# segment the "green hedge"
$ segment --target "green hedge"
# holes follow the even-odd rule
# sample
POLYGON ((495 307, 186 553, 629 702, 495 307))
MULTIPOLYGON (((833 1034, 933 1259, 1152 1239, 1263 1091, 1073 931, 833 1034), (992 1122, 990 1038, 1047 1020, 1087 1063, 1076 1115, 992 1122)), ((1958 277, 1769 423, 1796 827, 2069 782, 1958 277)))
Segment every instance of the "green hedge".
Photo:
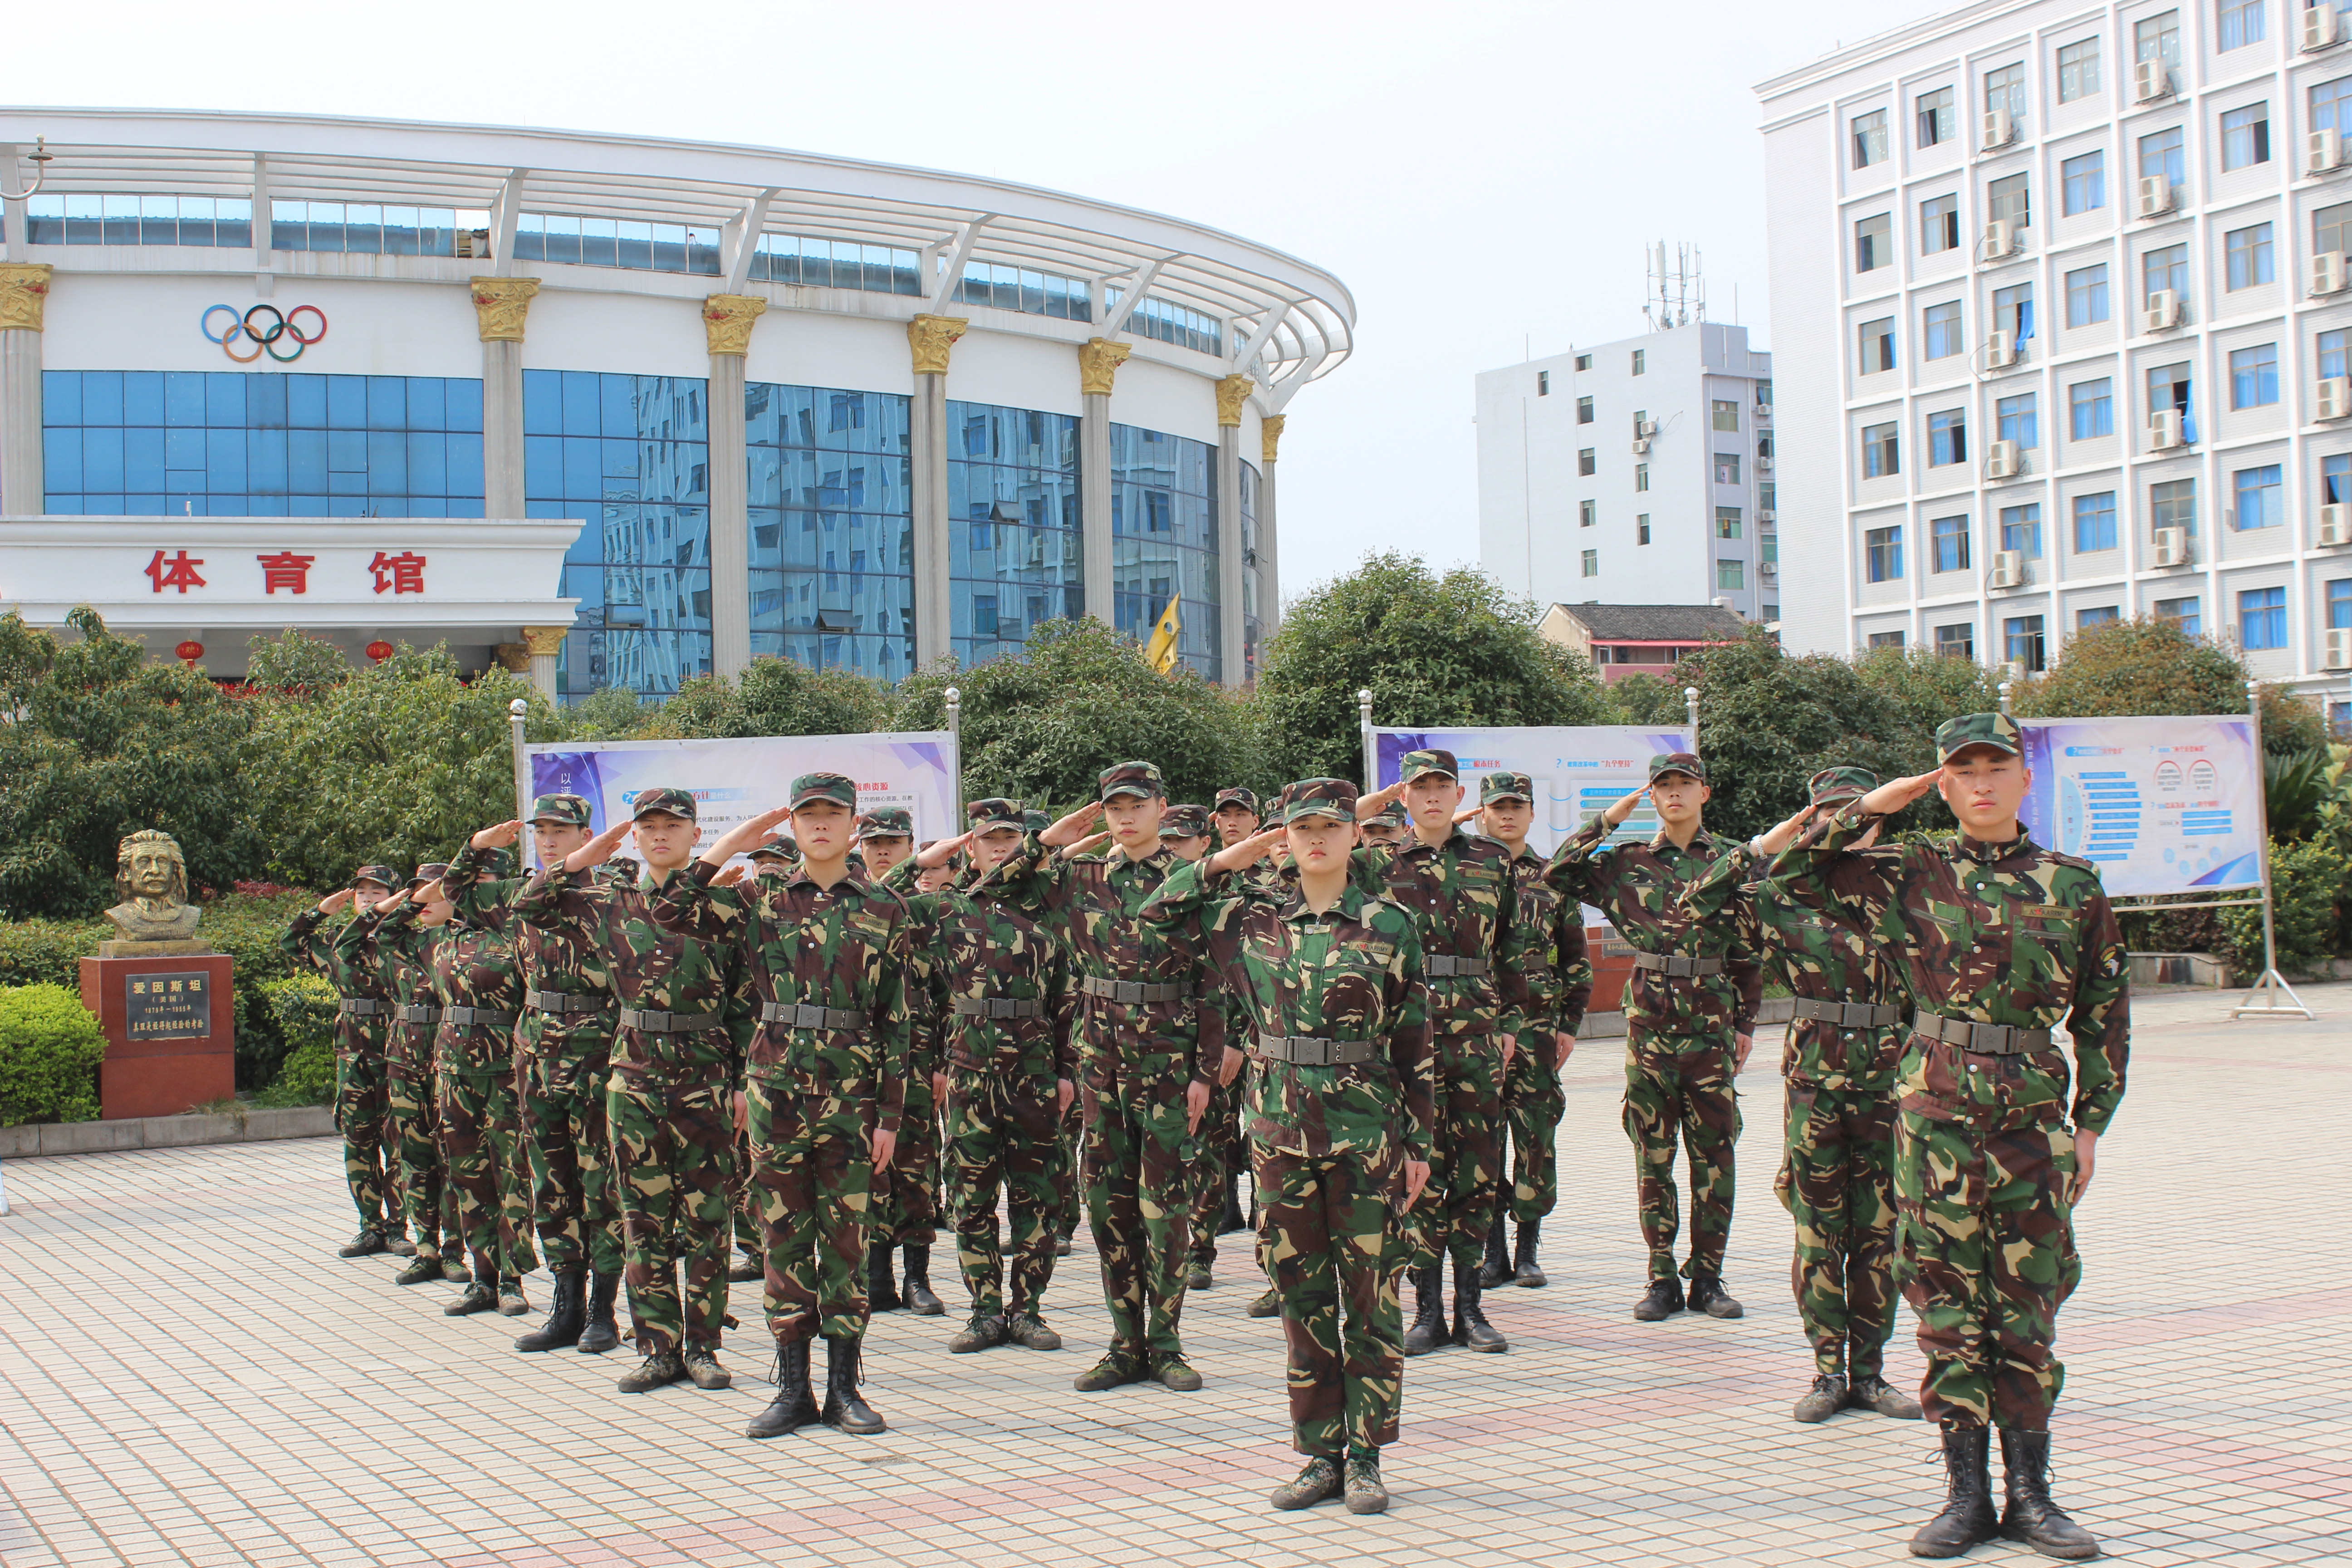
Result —
POLYGON ((334 1030, 339 997, 331 985, 312 973, 264 983, 261 989, 288 1047, 274 1081, 256 1096, 261 1104, 278 1107, 326 1104, 333 1101, 336 1085, 334 1030))
MULTIPOLYGON (((2339 903, 2347 898, 2347 883, 2352 883, 2352 858, 2328 837, 2315 837, 2294 843, 2273 843, 2271 865, 2277 966, 2284 974, 2326 977, 2339 935, 2339 903)), ((2230 909, 2218 911, 2232 964, 2242 978, 2250 980, 2262 973, 2264 953, 2260 909, 2230 909)))
POLYGON ((100 1020, 84 1007, 74 992, 51 983, 0 989, 0 1125, 92 1121, 99 1117, 98 1070, 107 1049, 100 1020))

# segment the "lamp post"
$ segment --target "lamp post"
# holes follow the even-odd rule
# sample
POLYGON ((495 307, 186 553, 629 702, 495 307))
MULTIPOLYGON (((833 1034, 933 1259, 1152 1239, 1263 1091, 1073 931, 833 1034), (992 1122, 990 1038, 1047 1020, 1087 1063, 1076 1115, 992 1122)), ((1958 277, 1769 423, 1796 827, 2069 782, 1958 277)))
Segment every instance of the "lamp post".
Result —
POLYGON ((26 159, 34 164, 32 182, 23 192, 12 192, 0 185, 0 200, 12 202, 27 199, 40 189, 46 174, 46 164, 54 160, 55 155, 47 153, 45 137, 37 137, 36 151, 26 159))

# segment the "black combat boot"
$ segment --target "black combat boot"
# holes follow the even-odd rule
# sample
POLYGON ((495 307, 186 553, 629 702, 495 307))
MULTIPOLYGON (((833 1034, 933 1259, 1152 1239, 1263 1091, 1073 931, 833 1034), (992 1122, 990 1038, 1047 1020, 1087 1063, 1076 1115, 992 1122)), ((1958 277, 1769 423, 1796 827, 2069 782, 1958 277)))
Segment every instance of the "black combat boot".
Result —
POLYGON ((1433 1264, 1412 1273, 1416 1301, 1415 1316, 1403 1335, 1402 1352, 1409 1357, 1427 1353, 1448 1341, 1439 1265, 1433 1264))
POLYGON ((867 1256, 869 1312, 879 1312, 896 1310, 905 1305, 892 1276, 891 1245, 887 1241, 869 1242, 867 1256))
POLYGON ((2000 1526, 1990 1495, 1989 1456, 1990 1433, 1984 1427, 1945 1427, 1940 1435, 1948 1484, 1948 1500, 1942 1510, 1914 1535, 1907 1548, 1913 1556, 1948 1559, 1962 1555, 1973 1546, 1994 1537, 2000 1526))
POLYGON ((1540 1289, 1549 1285, 1548 1276, 1538 1264, 1536 1258, 1540 1222, 1530 1221, 1517 1224, 1513 1258, 1513 1281, 1521 1288, 1540 1289))
POLYGON ((585 1325, 583 1271, 575 1268, 556 1272, 547 1318, 539 1330, 520 1337, 514 1343, 518 1352, 539 1352, 578 1344, 585 1325))
POLYGON ((777 1391, 772 1403, 747 1424, 745 1436, 761 1440, 785 1434, 819 1421, 821 1415, 811 1386, 810 1342, 804 1338, 779 1347, 774 1376, 777 1391))
POLYGON ((937 1316, 945 1314, 945 1304, 931 1288, 928 1276, 929 1247, 908 1244, 904 1247, 903 1301, 907 1309, 918 1315, 937 1316))
POLYGON ((2063 1560, 2083 1560, 2100 1555, 2099 1542, 2057 1507, 2048 1492, 2049 1432, 2002 1428, 1999 1431, 2004 1467, 2006 1504, 1997 1527, 2001 1537, 2026 1544, 2042 1555, 2063 1560))
POLYGON ((602 1353, 615 1348, 619 1342, 614 1316, 615 1299, 622 1281, 620 1276, 597 1273, 591 1276, 583 1331, 577 1343, 580 1353, 602 1353))
POLYGON ((1498 1213, 1486 1236, 1484 1256, 1479 1273, 1479 1282, 1483 1288, 1492 1288, 1505 1284, 1514 1278, 1511 1262, 1506 1247, 1505 1222, 1498 1213))
POLYGON ((1685 1310, 1685 1300, 1679 1278, 1671 1275, 1652 1279, 1633 1311, 1633 1318, 1640 1321, 1658 1321, 1685 1310))
POLYGON ((1251 1223, 1239 1198, 1239 1189, 1242 1177, 1237 1172, 1227 1176, 1223 1206, 1218 1226, 1218 1235, 1224 1235, 1251 1229, 1251 1223))
POLYGON ((1483 1312, 1480 1265, 1457 1263, 1454 1268, 1455 1304, 1452 1335, 1453 1342, 1481 1352, 1498 1353, 1508 1351, 1507 1339, 1489 1324, 1483 1312))
POLYGON ((1688 1298, 1689 1309, 1719 1320, 1736 1320, 1744 1316, 1744 1306, 1724 1289, 1718 1276, 1693 1273, 1688 1298))
POLYGON ((824 1423, 853 1435, 876 1435, 887 1429, 885 1422, 859 1394, 861 1339, 855 1336, 825 1336, 828 1357, 826 1397, 820 1416, 824 1423))

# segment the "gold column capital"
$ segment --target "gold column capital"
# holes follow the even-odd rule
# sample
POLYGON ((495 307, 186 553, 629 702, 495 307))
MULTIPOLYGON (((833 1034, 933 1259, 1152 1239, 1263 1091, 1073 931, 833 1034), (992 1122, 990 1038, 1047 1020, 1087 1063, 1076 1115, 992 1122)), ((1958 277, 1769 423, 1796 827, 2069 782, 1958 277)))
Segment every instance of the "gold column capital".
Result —
POLYGON ((1133 353, 1131 344, 1097 337, 1087 341, 1078 349, 1082 395, 1112 395, 1117 370, 1133 353))
POLYGON ((510 673, 528 674, 530 670, 530 651, 526 644, 515 643, 499 643, 494 649, 494 658, 499 668, 510 673))
POLYGON ((969 326, 968 319, 918 313, 909 320, 907 330, 914 374, 946 374, 950 367, 950 354, 953 344, 964 335, 969 326))
POLYGON ((561 653, 564 637, 571 628, 564 626, 525 626, 520 628, 522 646, 533 657, 553 657, 561 653))
POLYGON ((524 341, 526 318, 530 302, 541 288, 540 280, 534 278, 475 277, 469 280, 472 301, 477 310, 479 339, 484 342, 524 341))
POLYGON ((733 294, 714 294, 707 297, 702 310, 709 355, 746 356, 755 321, 768 309, 769 302, 765 298, 733 294))
POLYGON ((1286 416, 1277 415, 1264 416, 1261 423, 1262 436, 1262 457, 1264 466, 1270 468, 1276 463, 1278 442, 1286 426, 1286 416))
POLYGON ((1246 375, 1236 374, 1221 378, 1215 384, 1216 390, 1218 424, 1224 427, 1236 427, 1241 424, 1244 406, 1247 399, 1257 389, 1255 382, 1246 375))
POLYGON ((43 331, 46 300, 51 286, 55 267, 46 263, 0 263, 0 330, 26 330, 37 332, 43 331))

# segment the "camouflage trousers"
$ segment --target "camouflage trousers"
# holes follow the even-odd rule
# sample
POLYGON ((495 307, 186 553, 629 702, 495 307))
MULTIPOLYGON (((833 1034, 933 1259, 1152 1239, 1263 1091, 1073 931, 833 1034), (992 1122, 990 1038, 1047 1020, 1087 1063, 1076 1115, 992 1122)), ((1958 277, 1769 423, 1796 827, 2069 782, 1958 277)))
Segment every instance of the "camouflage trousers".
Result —
POLYGON ((394 1062, 387 1079, 386 1138, 400 1163, 402 1196, 406 1226, 420 1253, 439 1256, 443 1228, 444 1185, 436 1076, 431 1063, 394 1062))
POLYGON ((1430 1179, 1413 1210, 1418 1240, 1411 1263, 1416 1269, 1451 1258, 1456 1264, 1475 1265, 1482 1259, 1500 1194, 1503 1066, 1501 1049, 1492 1034, 1439 1034, 1434 1042, 1439 1074, 1435 1138, 1430 1179))
POLYGON ((733 1125, 733 1159, 729 1192, 733 1247, 757 1257, 764 1252, 764 1244, 759 1215, 759 1198, 751 1182, 751 1157, 747 1110, 733 1125))
POLYGON ((359 1054, 339 1053, 336 1059, 335 1123, 342 1137, 347 1186, 362 1226, 399 1226, 396 1149, 386 1148, 383 1127, 386 1109, 385 1062, 379 1047, 359 1054))
POLYGON ((1926 1419, 1950 1426, 2044 1430, 2063 1383, 2063 1367, 2053 1352, 2056 1312, 2081 1279, 2082 1265, 2074 1245, 2067 1190, 2076 1167, 2073 1134, 2057 1121, 1992 1131, 1904 1111, 1897 1121, 1894 1169, 1898 1236, 1895 1279, 1916 1314, 1917 1340, 1927 1362, 1920 1396, 1926 1419))
POLYGON ((457 1192, 459 1229, 449 1240, 462 1240, 477 1279, 520 1278, 538 1267, 531 1239, 530 1189, 512 1068, 497 1073, 440 1071, 439 1112, 446 1152, 446 1183, 457 1192))
POLYGON ((1056 1262, 1055 1221, 1059 1210, 1065 1167, 1055 1079, 1051 1075, 1009 1078, 967 1068, 953 1068, 946 1109, 946 1139, 941 1163, 943 1194, 956 1237, 959 1267, 977 1313, 1037 1311, 1056 1262), (997 1218, 1000 1188, 1009 1219, 1010 1298, 1005 1295, 1005 1267, 997 1218))
POLYGON ((747 1087, 751 1186, 763 1232, 766 1321, 778 1346, 791 1345, 817 1334, 828 1338, 862 1337, 870 1317, 865 1270, 867 1219, 873 1184, 871 1101, 803 1093, 754 1079, 747 1087))
POLYGON ((1087 1069, 1077 1095, 1084 1106, 1084 1150, 1087 1212, 1099 1261, 1113 1345, 1140 1355, 1181 1355, 1180 1328, 1189 1247, 1192 1139, 1187 1128, 1183 1081, 1167 1070, 1123 1071, 1098 1065, 1087 1069))
POLYGON ((1081 1089, 1062 1118, 1057 1130, 1057 1150, 1061 1176, 1056 1184, 1060 1195, 1055 1224, 1056 1235, 1073 1236, 1083 1215, 1085 1200, 1084 1129, 1087 1098, 1081 1089))
POLYGON ((625 1272, 637 1351, 647 1356, 689 1344, 716 1348, 720 1342, 727 1301, 730 1206, 735 1150, 731 1089, 726 1082, 675 1089, 628 1083, 614 1073, 606 1082, 607 1120, 624 1226, 625 1272))
POLYGON ((1373 1448, 1397 1440, 1403 1363, 1400 1276, 1414 1244, 1389 1202, 1396 1178, 1378 1167, 1395 1162, 1349 1153, 1312 1158, 1255 1149, 1255 1173, 1265 1222, 1269 1271, 1279 1298, 1287 1354, 1286 1382, 1295 1449, 1334 1458, 1349 1447, 1373 1448))
POLYGON ((869 1241, 881 1240, 896 1246, 931 1247, 936 1240, 941 1193, 940 1133, 935 1095, 927 1076, 910 1077, 906 1089, 898 1136, 890 1167, 874 1175, 874 1200, 869 1226, 869 1241))
POLYGON ((1246 1154, 1239 1126, 1239 1079, 1233 1085, 1213 1086, 1210 1102, 1198 1130, 1192 1172, 1195 1184, 1190 1212, 1192 1263, 1206 1269, 1217 1258, 1217 1240, 1232 1178, 1245 1167, 1246 1154))
POLYGON ((1506 1125, 1509 1135, 1511 1190, 1507 1204, 1509 1218, 1520 1225, 1536 1224, 1551 1213, 1558 1202, 1557 1134, 1565 1109, 1565 1095, 1554 1060, 1558 1049, 1549 1027, 1543 1027, 1522 1037, 1504 1077, 1503 1097, 1506 1125))
POLYGON ((619 1276, 624 1266, 620 1210, 614 1189, 604 1088, 605 1066, 600 1056, 571 1060, 533 1056, 521 1058, 521 1112, 534 1196, 534 1215, 541 1252, 551 1273, 588 1268, 600 1275, 619 1276))
POLYGON ((1678 1142, 1688 1150, 1691 1193, 1691 1243, 1685 1275, 1720 1276, 1733 1212, 1735 1146, 1742 1123, 1733 1076, 1733 1043, 1727 1038, 1634 1035, 1629 1039, 1622 1123, 1635 1150, 1640 1226, 1649 1252, 1648 1278, 1669 1279, 1676 1272, 1675 1247, 1680 1226, 1678 1196, 1673 1172, 1678 1142))
POLYGON ((1785 1148, 1774 1191, 1796 1225, 1790 1282, 1819 1373, 1875 1377, 1883 1370, 1884 1350, 1894 1328, 1895 1298, 1892 1276, 1895 1216, 1893 1184, 1895 1109, 1889 1091, 1832 1089, 1791 1080, 1786 1086, 1785 1148))

